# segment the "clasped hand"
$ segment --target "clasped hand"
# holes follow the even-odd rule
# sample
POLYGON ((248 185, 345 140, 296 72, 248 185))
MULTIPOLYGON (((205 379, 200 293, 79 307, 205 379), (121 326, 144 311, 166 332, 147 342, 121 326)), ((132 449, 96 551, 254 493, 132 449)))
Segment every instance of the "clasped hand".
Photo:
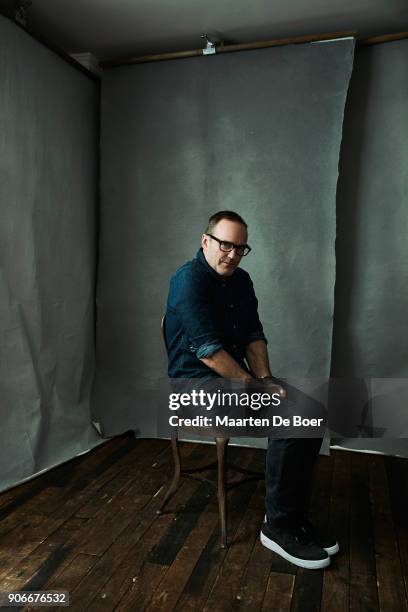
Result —
POLYGON ((265 377, 261 378, 256 378, 249 383, 249 388, 254 391, 260 391, 267 392, 271 394, 278 394, 282 399, 286 399, 287 395, 286 391, 283 386, 277 383, 275 377, 265 377))

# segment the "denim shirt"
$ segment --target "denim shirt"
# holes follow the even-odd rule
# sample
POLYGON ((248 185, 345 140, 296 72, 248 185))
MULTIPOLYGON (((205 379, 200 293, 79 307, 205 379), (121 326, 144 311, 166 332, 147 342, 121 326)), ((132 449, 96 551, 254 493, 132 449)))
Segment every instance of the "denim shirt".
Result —
POLYGON ((168 352, 168 373, 171 378, 184 378, 213 377, 218 375, 200 360, 213 354, 223 348, 244 368, 247 369, 244 363, 246 348, 251 342, 261 339, 266 341, 258 314, 258 304, 251 279, 248 273, 240 268, 236 268, 230 277, 221 276, 208 264, 201 248, 195 258, 179 268, 171 279, 166 311, 165 330, 168 352))

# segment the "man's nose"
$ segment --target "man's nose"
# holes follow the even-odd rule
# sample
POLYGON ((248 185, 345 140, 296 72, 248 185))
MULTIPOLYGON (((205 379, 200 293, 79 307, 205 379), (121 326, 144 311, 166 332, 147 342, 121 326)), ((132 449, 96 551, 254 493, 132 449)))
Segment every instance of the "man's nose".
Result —
POLYGON ((228 253, 228 257, 231 259, 233 259, 236 255, 235 247, 230 251, 228 253))

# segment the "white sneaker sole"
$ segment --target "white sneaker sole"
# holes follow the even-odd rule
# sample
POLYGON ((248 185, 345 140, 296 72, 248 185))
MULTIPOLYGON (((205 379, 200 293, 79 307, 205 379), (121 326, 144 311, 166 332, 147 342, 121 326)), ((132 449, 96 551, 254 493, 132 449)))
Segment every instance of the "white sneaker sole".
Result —
POLYGON ((260 540, 263 545, 264 546, 274 552, 275 552, 283 558, 292 563, 300 567, 308 569, 321 569, 326 567, 330 565, 330 559, 328 556, 326 559, 316 560, 308 560, 295 557, 291 555, 277 544, 277 543, 270 539, 261 532, 260 536, 260 540))
POLYGON ((336 544, 330 547, 324 548, 324 549, 330 557, 331 556, 339 552, 339 545, 336 541, 336 544))

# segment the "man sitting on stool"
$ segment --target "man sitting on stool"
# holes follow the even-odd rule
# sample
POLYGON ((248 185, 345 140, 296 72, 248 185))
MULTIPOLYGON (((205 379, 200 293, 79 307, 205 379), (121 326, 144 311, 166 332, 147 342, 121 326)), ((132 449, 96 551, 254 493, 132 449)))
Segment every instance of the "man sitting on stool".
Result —
MULTIPOLYGON (((251 251, 247 243, 247 224, 236 212, 221 211, 211 217, 201 240, 201 246, 195 258, 179 268, 171 280, 166 313, 166 334, 169 361, 168 372, 170 378, 200 378, 221 377, 250 383, 262 379, 268 386, 274 384, 268 360, 267 343, 258 314, 258 305, 250 275, 239 267, 241 259, 251 251)), ((312 569, 324 568, 330 564, 330 556, 340 550, 335 539, 319 532, 308 520, 308 510, 311 486, 312 471, 321 446, 322 438, 269 439, 266 460, 266 513, 260 536, 262 544, 297 566, 312 569)), ((278 387, 278 391, 284 398, 285 390, 278 387)))

